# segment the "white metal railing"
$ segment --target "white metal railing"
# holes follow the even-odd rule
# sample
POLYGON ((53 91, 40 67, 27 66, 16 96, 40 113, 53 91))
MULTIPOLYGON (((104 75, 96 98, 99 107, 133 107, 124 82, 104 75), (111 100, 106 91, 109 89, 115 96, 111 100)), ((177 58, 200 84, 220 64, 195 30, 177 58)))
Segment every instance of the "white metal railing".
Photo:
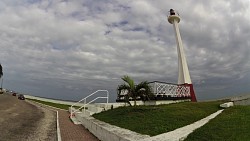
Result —
POLYGON ((107 99, 106 103, 108 103, 109 96, 109 92, 106 90, 98 90, 96 91, 84 98, 72 105, 71 104, 70 112, 70 116, 72 119, 73 114, 77 112, 78 111, 83 108, 84 109, 84 113, 85 115, 86 106, 91 103, 97 100, 98 99, 107 99), (96 97, 96 98, 92 100, 87 103, 87 98, 88 98, 93 95, 97 94, 99 92, 106 92, 106 97, 101 96, 103 97, 96 97), (80 103, 80 102, 84 101, 84 105, 79 108, 75 110, 73 110, 73 107, 77 105, 76 104, 80 103))
POLYGON ((152 88, 153 86, 153 91, 156 96, 158 95, 162 95, 163 97, 163 95, 173 97, 188 97, 192 96, 190 94, 190 86, 186 85, 181 85, 165 83, 157 82, 153 82, 155 83, 151 83, 152 88))

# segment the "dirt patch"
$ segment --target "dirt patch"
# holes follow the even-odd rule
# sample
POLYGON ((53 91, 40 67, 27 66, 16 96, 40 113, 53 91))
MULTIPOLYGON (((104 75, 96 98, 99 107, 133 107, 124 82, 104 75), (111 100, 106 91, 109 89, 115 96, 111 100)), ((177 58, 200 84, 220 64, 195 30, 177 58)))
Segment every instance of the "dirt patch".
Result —
POLYGON ((56 125, 56 113, 47 109, 34 105, 22 100, 18 100, 17 97, 5 94, 1 95, 0 96, 0 114, 1 112, 0 119, 0 141, 10 140, 15 141, 37 141, 41 140, 46 141, 52 141, 57 140, 56 125))

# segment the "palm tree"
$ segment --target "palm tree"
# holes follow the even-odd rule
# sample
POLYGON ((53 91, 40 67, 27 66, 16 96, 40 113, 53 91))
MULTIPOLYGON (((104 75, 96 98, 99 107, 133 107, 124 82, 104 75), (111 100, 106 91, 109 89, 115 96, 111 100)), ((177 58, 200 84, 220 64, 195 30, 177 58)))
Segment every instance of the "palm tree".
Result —
POLYGON ((2 69, 2 65, 0 63, 0 79, 2 77, 3 73, 2 69))
POLYGON ((131 103, 129 102, 129 98, 132 98, 134 101, 134 106, 136 106, 136 99, 137 101, 138 97, 142 97, 146 96, 147 97, 152 94, 151 88, 150 87, 147 81, 144 81, 140 83, 137 85, 135 85, 133 78, 132 80, 129 76, 125 76, 121 78, 121 79, 126 82, 125 83, 121 85, 118 85, 117 91, 118 93, 118 98, 124 96, 124 98, 125 102, 129 103, 131 107, 131 103), (122 92, 125 92, 125 95, 121 95, 122 92))

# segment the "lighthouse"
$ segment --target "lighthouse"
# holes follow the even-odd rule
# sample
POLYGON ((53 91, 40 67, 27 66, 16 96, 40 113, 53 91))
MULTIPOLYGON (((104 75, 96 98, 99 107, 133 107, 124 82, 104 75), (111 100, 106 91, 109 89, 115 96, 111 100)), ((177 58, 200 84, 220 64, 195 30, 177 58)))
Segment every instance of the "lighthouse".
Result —
POLYGON ((178 85, 185 85, 190 87, 190 89, 191 101, 195 102, 197 101, 196 98, 194 91, 192 82, 190 76, 188 67, 186 59, 182 42, 181 38, 178 24, 180 21, 180 17, 178 13, 172 9, 170 9, 170 13, 168 17, 168 22, 173 25, 176 37, 177 46, 178 62, 178 85))

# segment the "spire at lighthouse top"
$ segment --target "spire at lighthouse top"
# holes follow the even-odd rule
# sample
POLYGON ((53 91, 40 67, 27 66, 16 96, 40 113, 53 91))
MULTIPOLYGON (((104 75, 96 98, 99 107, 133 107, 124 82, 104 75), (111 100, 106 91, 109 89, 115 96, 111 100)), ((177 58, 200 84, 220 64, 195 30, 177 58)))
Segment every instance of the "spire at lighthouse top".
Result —
POLYGON ((168 22, 172 24, 173 24, 174 19, 175 20, 179 23, 180 21, 180 17, 178 13, 174 10, 172 9, 170 9, 168 18, 168 22))

